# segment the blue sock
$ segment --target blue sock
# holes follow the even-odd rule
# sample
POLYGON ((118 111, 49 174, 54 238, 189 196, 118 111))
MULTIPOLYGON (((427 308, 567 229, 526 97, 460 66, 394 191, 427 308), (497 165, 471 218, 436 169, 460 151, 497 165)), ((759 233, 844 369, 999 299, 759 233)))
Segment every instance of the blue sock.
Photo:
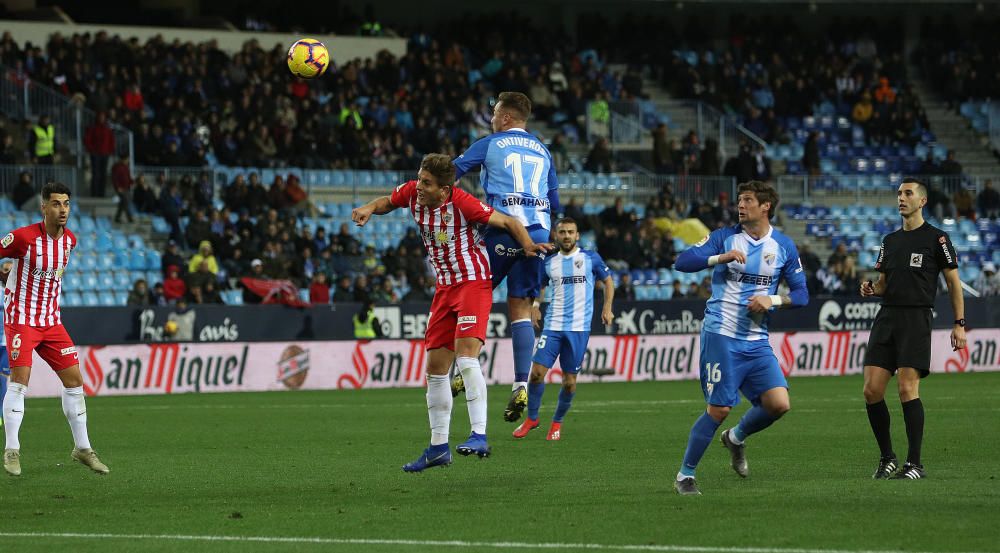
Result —
POLYGON ((566 388, 561 388, 558 401, 557 409, 553 418, 553 422, 559 422, 561 423, 565 415, 571 407, 572 401, 575 395, 575 392, 571 393, 567 392, 566 388))
POLYGON ((513 349, 514 362, 515 382, 526 382, 531 368, 531 359, 534 347, 535 335, 531 320, 524 319, 511 323, 511 330, 513 349))
POLYGON ((545 384, 544 381, 537 383, 528 382, 528 405, 527 409, 529 418, 533 420, 537 420, 540 407, 545 388, 545 384))
POLYGON ((735 428, 733 432, 737 440, 741 442, 751 435, 767 428, 777 420, 770 416, 762 406, 754 406, 745 413, 735 428))
POLYGON ((710 445, 715 433, 721 423, 716 421, 706 413, 703 413, 695 422, 692 427, 680 472, 685 476, 693 476, 696 468, 708 446, 710 445))

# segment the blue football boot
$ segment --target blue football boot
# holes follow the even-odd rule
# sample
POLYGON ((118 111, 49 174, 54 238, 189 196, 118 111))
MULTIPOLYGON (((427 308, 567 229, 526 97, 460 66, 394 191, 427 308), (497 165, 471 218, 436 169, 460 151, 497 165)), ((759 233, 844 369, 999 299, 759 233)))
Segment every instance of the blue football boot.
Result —
POLYGON ((414 461, 403 466, 404 472, 420 472, 426 469, 438 466, 449 466, 452 462, 452 457, 449 446, 446 442, 445 444, 433 445, 424 450, 420 457, 414 461))
POLYGON ((456 447, 456 451, 461 455, 466 456, 474 454, 481 458, 489 457, 491 453, 491 447, 488 445, 486 435, 472 432, 467 440, 456 447))

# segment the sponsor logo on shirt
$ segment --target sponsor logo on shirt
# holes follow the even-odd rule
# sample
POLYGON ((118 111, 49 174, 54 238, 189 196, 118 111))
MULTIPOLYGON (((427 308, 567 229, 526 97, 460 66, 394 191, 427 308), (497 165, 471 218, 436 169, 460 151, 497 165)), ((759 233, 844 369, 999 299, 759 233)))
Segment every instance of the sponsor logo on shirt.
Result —
POLYGON ((519 248, 509 248, 501 244, 497 244, 494 248, 495 254, 499 256, 507 256, 512 257, 517 256, 523 253, 523 249, 519 248))
POLYGON ((77 350, 75 346, 71 347, 61 349, 61 355, 65 356, 68 355, 73 354, 77 352, 77 350))
POLYGON ((37 278, 52 279, 59 279, 63 276, 65 269, 63 268, 56 269, 47 269, 49 270, 36 269, 32 270, 31 275, 37 278))
POLYGON ((909 264, 910 267, 918 267, 916 268, 922 267, 923 254, 911 253, 909 264))
POLYGON ((951 264, 954 263, 952 255, 948 247, 946 237, 943 236, 939 237, 939 243, 940 243, 947 263, 951 264))
POLYGON ((773 281, 773 276, 748 273, 737 271, 730 269, 727 273, 726 278, 728 281, 746 284, 750 284, 764 286, 770 286, 773 281))
POLYGON ((458 324, 475 324, 477 321, 477 316, 473 315, 471 316, 462 316, 458 318, 458 324))
POLYGON ((5 248, 10 246, 14 239, 14 235, 11 233, 9 233, 0 240, 0 245, 5 248))
POLYGON ((708 234, 704 237, 693 246, 695 247, 699 247, 703 245, 708 241, 710 236, 708 234))
POLYGON ((552 284, 555 285, 564 284, 562 285, 573 284, 579 284, 586 283, 586 276, 582 275, 575 276, 562 277, 558 279, 552 279, 552 284))

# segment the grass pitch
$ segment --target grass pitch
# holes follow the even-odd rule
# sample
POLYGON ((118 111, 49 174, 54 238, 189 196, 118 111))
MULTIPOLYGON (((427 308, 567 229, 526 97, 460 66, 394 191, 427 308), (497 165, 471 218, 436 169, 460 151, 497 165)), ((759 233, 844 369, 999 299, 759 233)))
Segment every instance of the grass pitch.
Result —
MULTIPOLYGON (((559 388, 549 385, 542 410, 543 425, 524 440, 515 441, 501 415, 510 390, 491 387, 489 433, 495 453, 487 460, 455 456, 454 465, 414 475, 399 470, 425 447, 429 435, 423 393, 420 389, 88 398, 91 438, 112 473, 103 478, 70 461, 71 436, 58 399, 29 398, 21 434, 23 475, 16 479, 0 473, 0 551, 403 551, 647 551, 752 553, 897 551, 954 552, 1000 551, 996 522, 1000 512, 1000 409, 996 402, 1000 374, 933 375, 921 385, 927 415, 923 460, 930 478, 920 481, 871 481, 878 454, 864 411, 860 377, 794 379, 791 383, 792 411, 782 420, 747 442, 751 476, 743 481, 730 470, 727 452, 715 442, 697 471, 702 497, 678 497, 671 488, 691 425, 703 408, 697 381, 581 385, 558 443, 543 439, 559 388)), ((897 397, 890 395, 896 453, 905 458, 906 439, 897 397)), ((468 421, 462 396, 455 402, 452 447, 468 434, 468 421)), ((747 407, 745 401, 722 428, 732 425, 747 407)))

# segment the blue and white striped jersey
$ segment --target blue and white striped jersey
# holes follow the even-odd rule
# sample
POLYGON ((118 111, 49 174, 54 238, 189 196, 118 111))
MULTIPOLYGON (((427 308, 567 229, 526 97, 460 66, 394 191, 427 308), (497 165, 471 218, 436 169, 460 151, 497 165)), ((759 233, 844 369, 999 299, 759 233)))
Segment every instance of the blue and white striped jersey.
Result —
POLYGON ((565 255, 561 252, 547 256, 544 263, 544 269, 548 280, 546 286, 549 291, 549 304, 545 316, 544 329, 556 331, 590 331, 593 316, 594 290, 597 281, 606 279, 611 273, 601 257, 595 252, 584 250, 578 247, 570 253, 565 255))
POLYGON ((759 240, 755 240, 742 230, 741 224, 713 231, 705 240, 683 253, 706 258, 736 249, 746 253, 746 263, 742 264, 735 261, 715 266, 712 275, 712 295, 707 303, 703 330, 738 339, 750 341, 768 339, 768 313, 751 313, 748 308, 750 297, 758 295, 776 295, 780 278, 785 279, 792 290, 806 290, 806 280, 796 247, 791 239, 772 227, 768 233, 759 240))
POLYGON ((512 129, 484 137, 471 145, 469 149, 453 161, 457 171, 456 178, 460 178, 469 171, 481 166, 480 183, 486 195, 486 203, 501 212, 517 219, 526 227, 537 225, 550 230, 551 209, 548 191, 558 189, 558 182, 551 155, 545 145, 533 135, 522 129, 512 129))

